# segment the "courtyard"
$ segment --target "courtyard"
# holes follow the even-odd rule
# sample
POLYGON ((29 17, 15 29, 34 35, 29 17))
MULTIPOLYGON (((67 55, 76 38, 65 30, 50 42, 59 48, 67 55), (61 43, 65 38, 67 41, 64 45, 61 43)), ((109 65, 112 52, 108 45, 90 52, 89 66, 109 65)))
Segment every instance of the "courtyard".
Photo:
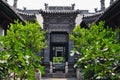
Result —
POLYGON ((75 78, 42 78, 42 80, 78 80, 75 78))
MULTIPOLYGON (((70 3, 70 5, 60 5, 59 6, 57 2, 56 5, 52 5, 46 1, 41 4, 44 4, 44 8, 40 9, 30 9, 25 7, 22 9, 19 7, 25 2, 27 7, 28 3, 21 0, 1 0, 0 3, 0 80, 12 79, 17 80, 18 78, 22 80, 26 79, 29 80, 40 80, 41 76, 43 80, 99 80, 120 80, 120 0, 109 0, 109 4, 106 8, 106 0, 98 0, 100 4, 100 9, 97 9, 95 5, 95 10, 92 12, 89 11, 89 9, 79 9, 80 5, 76 3, 82 3, 83 0, 79 1, 75 0, 75 3, 70 3), (13 5, 9 2, 12 1, 13 5), (20 5, 21 1, 22 4, 20 5)), ((33 7, 36 2, 29 4, 33 7)), ((90 5, 90 2, 83 4, 90 5)), ((91 2, 97 3, 97 2, 92 0, 91 2)), ((71 0, 68 2, 73 1, 71 0)), ((63 1, 59 2, 60 3, 63 1)))

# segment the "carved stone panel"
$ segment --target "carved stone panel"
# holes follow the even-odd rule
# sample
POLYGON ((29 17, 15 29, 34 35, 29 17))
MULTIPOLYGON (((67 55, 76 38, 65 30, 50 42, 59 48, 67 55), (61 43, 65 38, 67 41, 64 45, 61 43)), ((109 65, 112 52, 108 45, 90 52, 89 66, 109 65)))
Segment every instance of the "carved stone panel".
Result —
POLYGON ((48 30, 49 32, 56 31, 62 31, 69 32, 69 28, 70 28, 69 24, 49 24, 48 27, 49 25, 48 30))
POLYGON ((67 42, 68 41, 68 37, 67 34, 59 34, 55 33, 57 34, 51 34, 51 42, 67 42))

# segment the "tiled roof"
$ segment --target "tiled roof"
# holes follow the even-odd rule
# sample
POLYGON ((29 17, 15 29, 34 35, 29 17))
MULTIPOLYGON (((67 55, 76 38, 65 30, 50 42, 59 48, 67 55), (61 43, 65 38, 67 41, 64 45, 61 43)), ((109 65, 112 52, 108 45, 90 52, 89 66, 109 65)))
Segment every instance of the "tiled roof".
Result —
POLYGON ((3 0, 0 0, 0 9, 4 11, 8 16, 15 20, 18 19, 23 22, 24 22, 24 21, 21 16, 18 15, 14 9, 10 6, 8 6, 10 5, 3 0))
MULTIPOLYGON (((98 23, 99 21, 107 19, 107 21, 110 17, 111 14, 111 16, 116 15, 110 12, 113 11, 115 13, 117 12, 115 11, 114 11, 117 6, 120 5, 120 0, 115 0, 117 1, 113 2, 114 3, 110 5, 105 11, 96 13, 94 15, 90 16, 84 16, 83 19, 84 23, 87 25, 90 23, 94 22, 98 23)), ((117 9, 118 9, 118 8, 117 7, 117 9)))
POLYGON ((35 22, 36 18, 36 14, 39 14, 39 10, 28 10, 16 9, 14 8, 17 14, 19 14, 24 20, 32 22, 35 22))
POLYGON ((17 11, 17 12, 24 20, 32 22, 35 22, 36 18, 35 14, 32 14, 23 12, 17 11))
POLYGON ((94 14, 89 16, 84 16, 83 18, 83 22, 87 25, 91 23, 96 21, 103 13, 104 12, 98 12, 94 14))
POLYGON ((115 0, 104 12, 96 21, 97 22, 98 22, 102 20, 108 19, 112 16, 116 14, 120 11, 120 0, 115 0))
POLYGON ((67 14, 74 13, 79 13, 79 11, 77 10, 41 10, 38 12, 43 13, 63 13, 67 14))
POLYGON ((39 14, 39 10, 30 10, 26 9, 28 10, 16 9, 17 12, 20 12, 24 14, 24 13, 29 14, 39 14))
POLYGON ((72 10, 72 7, 70 6, 50 6, 49 5, 48 10, 72 10))

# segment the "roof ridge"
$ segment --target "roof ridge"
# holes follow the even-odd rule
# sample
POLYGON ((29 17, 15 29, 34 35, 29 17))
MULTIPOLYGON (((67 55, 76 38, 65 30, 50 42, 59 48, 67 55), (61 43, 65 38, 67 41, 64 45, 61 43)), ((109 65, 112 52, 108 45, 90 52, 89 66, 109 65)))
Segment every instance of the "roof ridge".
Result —
POLYGON ((16 10, 17 13, 29 16, 35 16, 35 14, 27 13, 29 12, 24 12, 16 10))
POLYGON ((84 18, 95 17, 99 15, 101 15, 105 12, 101 11, 103 12, 94 13, 96 14, 84 16, 84 18))

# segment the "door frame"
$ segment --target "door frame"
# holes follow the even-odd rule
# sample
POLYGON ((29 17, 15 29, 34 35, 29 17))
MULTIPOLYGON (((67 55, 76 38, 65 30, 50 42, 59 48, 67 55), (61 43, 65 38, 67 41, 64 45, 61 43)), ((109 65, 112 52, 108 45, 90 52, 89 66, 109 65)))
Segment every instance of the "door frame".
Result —
POLYGON ((50 61, 54 60, 53 59, 53 53, 52 55, 53 51, 53 49, 52 51, 53 47, 65 47, 65 62, 69 61, 68 60, 68 55, 69 57, 68 53, 69 47, 68 45, 69 41, 69 36, 67 32, 51 32, 50 35, 50 61), (54 34, 63 34, 67 35, 67 42, 52 42, 51 39, 51 35, 54 34))

